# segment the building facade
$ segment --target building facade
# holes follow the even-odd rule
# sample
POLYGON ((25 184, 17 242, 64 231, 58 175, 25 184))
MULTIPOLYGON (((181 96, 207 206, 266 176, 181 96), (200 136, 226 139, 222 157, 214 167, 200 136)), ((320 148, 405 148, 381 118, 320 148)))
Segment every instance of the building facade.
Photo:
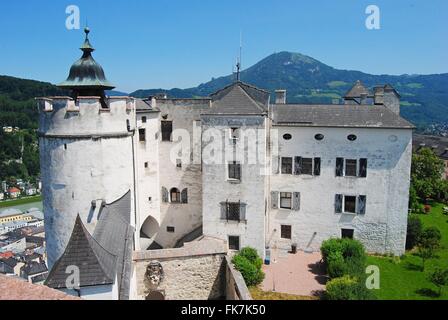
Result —
POLYGON ((172 99, 162 95, 140 99, 129 97, 106 97, 104 90, 113 88, 105 78, 103 70, 91 57, 92 50, 86 29, 86 40, 82 47, 83 57, 73 65, 68 79, 60 86, 72 91, 71 97, 49 97, 39 99, 40 121, 39 132, 46 236, 50 273, 45 284, 65 291, 95 298, 127 299, 133 296, 137 286, 130 258, 132 251, 177 248, 202 236, 225 241, 229 250, 236 250, 248 246, 255 247, 263 258, 268 250, 290 250, 293 245, 305 251, 317 251, 323 241, 332 237, 347 237, 359 239, 370 253, 404 254, 406 237, 413 126, 399 116, 399 94, 389 85, 375 87, 372 93, 358 81, 346 96, 344 105, 305 105, 287 104, 285 90, 278 90, 273 104, 270 93, 239 81, 233 83, 206 98, 192 99, 172 99), (77 291, 67 287, 65 269, 82 260, 79 251, 88 252, 90 265, 79 272, 87 274, 77 291), (87 272, 94 269, 94 276, 87 272))

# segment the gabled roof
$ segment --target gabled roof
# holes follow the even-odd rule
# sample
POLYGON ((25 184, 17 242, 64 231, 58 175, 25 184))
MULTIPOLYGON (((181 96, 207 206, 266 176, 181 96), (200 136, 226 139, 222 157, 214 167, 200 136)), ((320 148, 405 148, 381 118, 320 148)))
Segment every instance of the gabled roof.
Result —
POLYGON ((413 137, 413 148, 415 152, 416 152, 423 148, 428 148, 435 152, 437 156, 444 160, 448 160, 448 137, 432 136, 428 135, 414 134, 413 137))
POLYGON ((371 93, 364 85, 360 80, 357 80, 351 89, 345 94, 344 98, 360 98, 363 94, 369 97, 372 95, 371 93))
POLYGON ((78 215, 71 237, 64 253, 53 267, 45 283, 49 287, 58 289, 66 287, 65 281, 67 280, 66 268, 71 265, 79 266, 80 270, 81 287, 109 284, 114 284, 117 278, 119 293, 119 299, 124 300, 129 299, 129 294, 133 241, 133 228, 130 224, 131 202, 131 194, 129 190, 124 196, 110 204, 103 205, 99 213, 99 217, 93 235, 88 232, 78 215))
POLYGON ((75 223, 71 237, 63 254, 53 267, 48 276, 45 285, 55 289, 66 288, 66 282, 67 276, 66 271, 68 266, 77 266, 80 271, 80 287, 89 286, 110 284, 114 284, 116 266, 117 262, 117 257, 103 248, 89 233, 86 229, 78 214, 75 223))
POLYGON ((254 87, 239 81, 238 81, 218 91, 210 96, 212 99, 212 108, 204 114, 220 114, 224 115, 229 114, 245 114, 249 115, 254 114, 258 115, 267 113, 269 102, 269 93, 263 90, 254 87))
POLYGON ((322 127, 352 127, 375 128, 394 128, 413 129, 413 125, 382 105, 294 105, 288 104, 280 105, 274 105, 272 109, 274 125, 288 125, 299 126, 322 127))

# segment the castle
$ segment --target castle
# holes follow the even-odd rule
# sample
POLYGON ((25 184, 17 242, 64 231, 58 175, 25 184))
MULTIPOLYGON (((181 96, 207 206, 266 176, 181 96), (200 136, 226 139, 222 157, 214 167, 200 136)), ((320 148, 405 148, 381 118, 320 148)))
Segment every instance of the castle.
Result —
POLYGON ((344 105, 299 105, 286 103, 286 90, 277 90, 273 102, 270 93, 238 80, 206 98, 190 99, 172 99, 162 95, 141 99, 129 97, 107 97, 104 91, 114 88, 107 80, 101 67, 93 58, 87 28, 82 58, 71 66, 69 78, 59 86, 72 92, 72 96, 38 98, 40 151, 48 261, 51 270, 46 285, 73 293, 66 285, 67 267, 74 265, 80 269, 80 287, 75 294, 85 297, 119 299, 134 299, 139 280, 135 267, 135 257, 153 251, 194 245, 194 240, 221 241, 230 252, 248 246, 256 248, 261 256, 269 258, 271 250, 291 250, 292 245, 303 251, 318 251, 323 240, 333 237, 348 237, 360 240, 369 252, 404 254, 407 223, 413 126, 400 116, 400 96, 391 85, 377 86, 371 91, 358 81, 346 95, 344 105))

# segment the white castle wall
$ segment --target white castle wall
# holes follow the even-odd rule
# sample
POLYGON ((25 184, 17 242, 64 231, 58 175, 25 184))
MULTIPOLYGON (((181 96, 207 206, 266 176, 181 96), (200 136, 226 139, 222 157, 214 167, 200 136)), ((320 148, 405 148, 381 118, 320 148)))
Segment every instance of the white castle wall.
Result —
POLYGON ((159 144, 159 161, 160 183, 157 196, 161 197, 161 188, 164 187, 169 190, 174 187, 181 191, 185 188, 188 188, 188 204, 176 204, 160 202, 160 230, 156 238, 157 242, 164 247, 171 247, 175 245, 178 240, 198 227, 202 224, 202 189, 200 157, 201 152, 200 145, 196 144, 196 149, 193 139, 193 127, 196 122, 200 142, 200 114, 210 108, 210 99, 157 99, 155 107, 160 109, 158 126, 159 130, 158 138, 159 144), (179 145, 178 140, 176 136, 173 142, 162 141, 162 137, 160 125, 161 120, 173 121, 173 132, 184 132, 190 139, 191 155, 185 148, 183 151, 187 160, 196 160, 188 165, 183 161, 182 168, 177 168, 175 159, 172 160, 170 155, 173 148, 179 145), (167 226, 175 227, 175 232, 171 233, 167 232, 167 226))
POLYGON ((390 129, 339 128, 273 127, 278 130, 280 156, 292 157, 297 156, 313 158, 318 156, 322 159, 320 176, 300 176, 279 174, 271 176, 271 191, 301 192, 301 211, 280 209, 276 210, 270 209, 268 231, 266 237, 267 244, 272 248, 290 249, 292 243, 297 243, 300 249, 318 250, 322 241, 332 237, 341 237, 341 228, 355 229, 354 237, 362 241, 369 252, 382 253, 390 252, 400 256, 404 252, 407 222, 412 140, 412 130, 390 129), (366 215, 335 214, 335 194, 360 195, 367 195, 366 215), (368 158, 367 178, 335 177, 336 157, 353 159, 368 158), (280 239, 280 228, 281 224, 292 225, 292 240, 280 239), (348 134, 355 134, 358 138, 354 143, 347 140, 348 134), (313 137, 319 133, 325 135, 324 141, 318 141, 313 137), (292 140, 286 141, 281 137, 286 133, 292 134, 292 140))
MULTIPOLYGON (((249 246, 257 249, 260 255, 264 256, 265 215, 266 211, 266 176, 263 175, 266 155, 266 143, 265 118, 261 116, 245 116, 241 117, 235 116, 203 116, 203 138, 202 142, 203 150, 203 173, 202 177, 203 191, 203 205, 202 209, 203 217, 204 235, 215 237, 227 241, 229 236, 240 236, 240 248, 249 246), (207 146, 211 137, 206 135, 206 130, 216 130, 224 140, 230 141, 230 127, 241 127, 243 136, 250 131, 258 133, 256 139, 246 144, 241 138, 236 146, 244 156, 241 168, 241 181, 236 183, 228 180, 228 162, 206 163, 207 146), (246 211, 246 221, 228 221, 221 219, 221 202, 241 202, 247 204, 246 211), (252 152, 257 153, 258 157, 256 163, 247 161, 252 152)), ((225 154, 227 161, 232 159, 232 147, 230 147, 225 154)))
MULTIPOLYGON (((109 100, 109 110, 102 110, 98 98, 92 97, 84 97, 75 102, 69 98, 38 99, 40 114, 39 132, 40 138, 41 175, 43 188, 43 202, 47 243, 48 263, 50 268, 64 251, 72 231, 76 216, 79 214, 89 231, 93 232, 97 217, 93 217, 92 201, 101 199, 109 203, 118 199, 133 187, 132 134, 127 128, 129 119, 130 130, 134 130, 135 116, 134 105, 133 101, 127 98, 118 98, 109 100)), ((132 223, 134 219, 134 214, 130 214, 132 223)))

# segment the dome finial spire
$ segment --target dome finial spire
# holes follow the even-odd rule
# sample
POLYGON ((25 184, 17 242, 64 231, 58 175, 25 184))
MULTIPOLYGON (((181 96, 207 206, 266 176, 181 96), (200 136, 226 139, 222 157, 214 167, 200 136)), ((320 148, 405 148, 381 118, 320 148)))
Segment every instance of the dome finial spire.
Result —
POLYGON ((85 40, 81 48, 80 48, 83 52, 88 53, 90 53, 94 51, 95 50, 91 44, 90 45, 89 37, 90 29, 87 25, 84 29, 85 36, 85 40))

